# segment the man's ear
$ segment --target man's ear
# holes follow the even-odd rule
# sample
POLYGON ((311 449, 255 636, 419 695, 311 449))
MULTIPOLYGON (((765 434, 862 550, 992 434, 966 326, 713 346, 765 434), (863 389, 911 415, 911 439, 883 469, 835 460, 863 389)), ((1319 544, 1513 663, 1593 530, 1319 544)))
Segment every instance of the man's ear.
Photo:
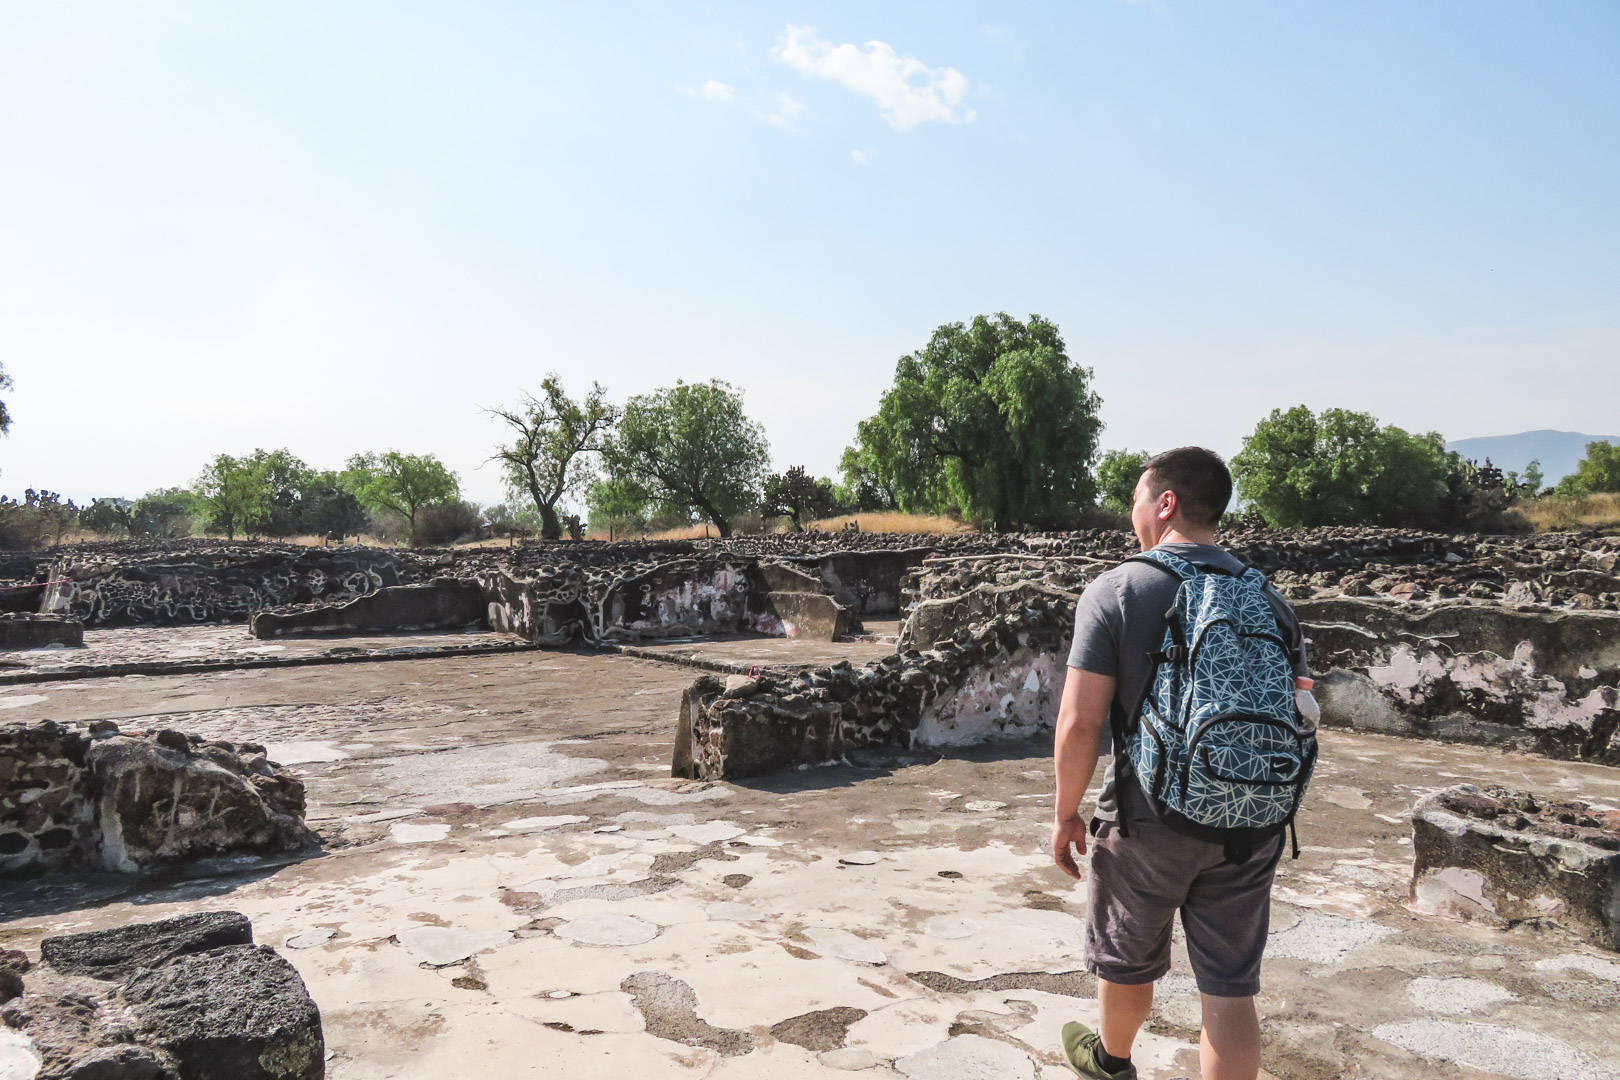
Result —
POLYGON ((1160 495, 1158 501, 1157 514, 1160 520, 1167 522, 1175 516, 1178 509, 1178 498, 1172 489, 1166 488, 1160 495))

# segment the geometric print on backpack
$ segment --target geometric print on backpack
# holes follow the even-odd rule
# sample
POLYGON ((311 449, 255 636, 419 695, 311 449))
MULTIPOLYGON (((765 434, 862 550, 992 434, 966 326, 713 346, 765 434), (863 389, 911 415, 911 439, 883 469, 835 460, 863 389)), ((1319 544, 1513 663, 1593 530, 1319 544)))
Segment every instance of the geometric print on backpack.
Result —
POLYGON ((1159 806, 1206 828, 1237 831, 1290 823, 1302 798, 1317 756, 1315 734, 1300 727, 1294 703, 1293 668, 1272 607, 1264 595, 1265 576, 1252 568, 1237 576, 1204 570, 1174 555, 1155 549, 1133 559, 1161 567, 1181 580, 1146 696, 1122 739, 1130 769, 1159 806))

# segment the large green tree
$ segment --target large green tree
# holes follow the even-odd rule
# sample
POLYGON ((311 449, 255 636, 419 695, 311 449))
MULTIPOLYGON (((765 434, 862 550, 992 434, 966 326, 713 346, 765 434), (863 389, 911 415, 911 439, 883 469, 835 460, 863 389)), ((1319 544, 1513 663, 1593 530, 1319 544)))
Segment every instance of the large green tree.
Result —
POLYGON ((1620 445, 1599 440, 1588 443, 1586 447, 1586 456, 1578 463, 1576 471, 1561 480, 1557 486, 1557 494, 1565 496, 1582 496, 1599 493, 1620 492, 1620 445))
POLYGON ((512 429, 513 441, 497 449, 494 459, 503 463, 509 488, 529 496, 541 518, 543 538, 554 541, 562 536, 562 523, 555 507, 564 496, 585 491, 595 473, 592 457, 602 451, 607 435, 620 416, 617 408, 607 401, 605 388, 595 382, 586 397, 578 402, 568 397, 556 372, 543 379, 540 397, 526 396, 519 407, 489 410, 512 429))
POLYGON ((369 510, 391 510, 406 520, 412 545, 416 542, 419 512, 427 505, 458 499, 460 492, 457 476, 433 455, 415 455, 389 451, 381 454, 365 453, 350 457, 340 479, 346 489, 369 510))
POLYGON ((740 392, 721 379, 703 383, 683 383, 629 399, 617 430, 603 451, 613 478, 646 494, 645 502, 696 512, 714 524, 722 537, 730 536, 732 517, 758 504, 770 452, 762 427, 746 416, 740 392))
POLYGON ((1101 429, 1099 396, 1090 388, 1091 370, 1070 361, 1056 325, 1037 315, 1024 322, 1002 314, 939 326, 925 347, 899 360, 893 385, 883 396, 877 413, 859 426, 856 445, 846 457, 846 485, 851 464, 892 492, 900 508, 909 511, 956 510, 966 517, 989 519, 1002 528, 1059 522, 1093 503, 1095 489, 1091 470, 1101 429))
POLYGON ((1439 433, 1411 434, 1394 425, 1382 426, 1369 414, 1330 408, 1317 415, 1303 405, 1287 410, 1275 410, 1257 426, 1230 462, 1238 493, 1274 527, 1309 527, 1334 524, 1370 524, 1396 526, 1429 526, 1447 524, 1448 478, 1453 462, 1439 433))
POLYGON ((228 539, 234 539, 238 531, 251 533, 262 527, 269 519, 272 507, 272 497, 263 462, 251 456, 240 457, 219 453, 207 464, 194 482, 192 492, 210 528, 226 531, 228 539))

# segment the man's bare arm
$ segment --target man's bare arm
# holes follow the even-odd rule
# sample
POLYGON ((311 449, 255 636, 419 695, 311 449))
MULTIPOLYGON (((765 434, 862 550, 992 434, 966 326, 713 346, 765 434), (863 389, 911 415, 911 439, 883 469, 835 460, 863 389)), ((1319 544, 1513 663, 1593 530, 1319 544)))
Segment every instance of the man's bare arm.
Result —
POLYGON ((1063 871, 1078 880, 1080 875, 1074 852, 1082 854, 1086 851, 1086 823, 1080 812, 1080 803, 1096 771, 1102 732, 1106 724, 1115 688, 1115 678, 1075 668, 1068 668, 1055 736, 1054 764, 1056 777, 1052 847, 1054 860, 1063 871))

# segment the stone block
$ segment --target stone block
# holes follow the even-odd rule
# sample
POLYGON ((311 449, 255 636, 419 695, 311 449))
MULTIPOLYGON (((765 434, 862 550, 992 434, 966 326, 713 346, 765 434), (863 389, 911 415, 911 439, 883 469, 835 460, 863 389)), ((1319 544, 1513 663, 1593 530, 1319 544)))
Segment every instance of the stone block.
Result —
POLYGON ((41 960, 63 974, 118 981, 132 976, 139 967, 156 968, 178 957, 229 946, 253 944, 251 924, 245 916, 232 910, 193 913, 153 922, 134 924, 103 930, 48 937, 41 942, 41 960))
POLYGON ((854 620, 852 609, 840 603, 831 596, 818 592, 783 592, 773 591, 767 595, 766 602, 781 625, 783 634, 790 638, 803 638, 811 640, 832 641, 851 632, 854 620))
POLYGON ((66 646, 83 646, 84 624, 77 619, 61 615, 18 613, 0 613, 0 649, 26 649, 57 645, 66 646))
POLYGON ((1414 862, 1412 896, 1416 906, 1426 912, 1480 920, 1500 927, 1533 920, 1559 925, 1594 945, 1620 951, 1620 812, 1595 810, 1583 803, 1544 800, 1527 794, 1461 784, 1427 796, 1415 805, 1413 815, 1414 862))
POLYGON ((179 957, 159 969, 140 969, 125 985, 123 995, 135 1019, 135 1034, 141 1042, 164 1049, 178 1061, 182 1076, 190 1080, 317 1080, 324 1076, 324 1042, 319 1011, 294 967, 269 947, 234 945, 179 957))

